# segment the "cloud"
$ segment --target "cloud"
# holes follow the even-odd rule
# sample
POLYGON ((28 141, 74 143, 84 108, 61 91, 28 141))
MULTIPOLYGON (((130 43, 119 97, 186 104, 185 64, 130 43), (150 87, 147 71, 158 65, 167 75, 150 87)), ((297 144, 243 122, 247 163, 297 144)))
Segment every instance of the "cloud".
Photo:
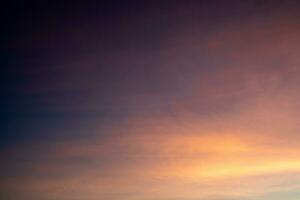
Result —
MULTIPOLYGON (((281 19, 273 18, 238 20, 231 23, 212 27, 207 25, 203 27, 195 25, 195 20, 185 25, 177 24, 166 31, 164 37, 157 40, 155 45, 133 45, 128 48, 123 40, 121 47, 110 51, 99 59, 98 53, 103 51, 101 47, 93 53, 58 63, 58 67, 43 82, 42 87, 34 81, 24 88, 38 94, 47 109, 55 112, 68 113, 75 110, 83 124, 89 125, 80 129, 80 136, 72 137, 65 137, 65 130, 54 130, 57 136, 51 141, 42 140, 19 144, 4 150, 1 154, 1 162, 2 166, 0 186, 4 194, 13 199, 20 199, 24 196, 33 199, 105 199, 112 200, 193 199, 222 200, 240 199, 251 200, 265 197, 269 198, 276 193, 297 191, 300 186, 300 173, 299 122, 299 63, 298 55, 299 31, 294 19, 287 16, 281 19), (51 79, 61 72, 68 77, 60 76, 58 81, 51 79), (84 114, 93 112, 88 119, 84 114), (97 65, 109 66, 102 69, 97 65)), ((66 122, 69 131, 77 134, 78 130, 66 122)), ((40 72, 49 74, 48 70, 40 72)))

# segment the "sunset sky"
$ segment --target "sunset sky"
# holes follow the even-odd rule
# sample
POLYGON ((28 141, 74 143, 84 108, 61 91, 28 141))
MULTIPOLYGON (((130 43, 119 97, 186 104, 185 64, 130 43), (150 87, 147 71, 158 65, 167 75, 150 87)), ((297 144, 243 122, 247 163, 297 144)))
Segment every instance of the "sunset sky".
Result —
POLYGON ((0 199, 7 200, 300 200, 300 1, 257 0, 155 1, 125 1, 17 1, 3 6, 1 13, 1 70, 0 141, 0 199))

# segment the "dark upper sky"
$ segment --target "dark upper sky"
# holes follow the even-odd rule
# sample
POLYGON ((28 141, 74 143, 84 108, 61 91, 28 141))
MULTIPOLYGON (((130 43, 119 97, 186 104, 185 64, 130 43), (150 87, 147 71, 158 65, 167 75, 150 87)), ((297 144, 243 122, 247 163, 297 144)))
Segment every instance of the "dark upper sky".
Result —
MULTIPOLYGON (((296 1, 166 1, 72 1, 68 2, 52 1, 17 1, 2 5, 1 58, 1 79, 3 87, 1 109, 1 143, 13 142, 22 139, 29 139, 37 137, 48 137, 54 133, 56 128, 66 128, 65 126, 75 126, 83 118, 106 117, 126 117, 135 112, 125 106, 120 106, 119 98, 127 94, 134 95, 138 93, 159 92, 164 93, 167 97, 178 90, 176 80, 160 62, 159 58, 163 53, 161 49, 166 43, 170 43, 186 31, 192 33, 199 34, 199 39, 205 39, 219 30, 238 24, 253 23, 253 21, 269 20, 278 16, 291 17, 297 17, 298 5, 296 1), (121 107, 112 111, 110 107, 121 107), (98 105, 97 112, 93 107, 98 105), (136 52, 143 54, 135 56, 136 52), (122 56, 129 60, 122 60, 122 56)), ((202 60, 209 60, 209 52, 202 52, 198 55, 206 58, 202 60)), ((193 73, 193 67, 189 66, 186 73, 193 73)), ((207 70, 205 66, 200 66, 196 71, 207 70)))

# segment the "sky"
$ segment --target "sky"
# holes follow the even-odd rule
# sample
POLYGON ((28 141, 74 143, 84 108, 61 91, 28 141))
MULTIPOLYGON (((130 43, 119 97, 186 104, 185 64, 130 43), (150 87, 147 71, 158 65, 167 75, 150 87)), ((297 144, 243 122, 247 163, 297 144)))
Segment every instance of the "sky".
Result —
POLYGON ((300 200, 300 102, 300 1, 256 0, 167 1, 17 1, 3 5, 1 13, 0 56, 1 103, 0 108, 0 198, 10 200, 230 200, 300 200))

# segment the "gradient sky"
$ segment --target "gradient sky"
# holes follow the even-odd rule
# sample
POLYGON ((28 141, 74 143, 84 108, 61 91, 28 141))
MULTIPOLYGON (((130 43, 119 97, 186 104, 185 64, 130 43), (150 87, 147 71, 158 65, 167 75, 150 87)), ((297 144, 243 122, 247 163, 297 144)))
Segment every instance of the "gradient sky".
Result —
POLYGON ((3 6, 1 14, 1 86, 0 169, 0 198, 10 200, 237 200, 300 200, 300 194, 300 32, 300 1, 241 1, 214 1, 183 1, 85 1, 77 2, 18 1, 3 6))

